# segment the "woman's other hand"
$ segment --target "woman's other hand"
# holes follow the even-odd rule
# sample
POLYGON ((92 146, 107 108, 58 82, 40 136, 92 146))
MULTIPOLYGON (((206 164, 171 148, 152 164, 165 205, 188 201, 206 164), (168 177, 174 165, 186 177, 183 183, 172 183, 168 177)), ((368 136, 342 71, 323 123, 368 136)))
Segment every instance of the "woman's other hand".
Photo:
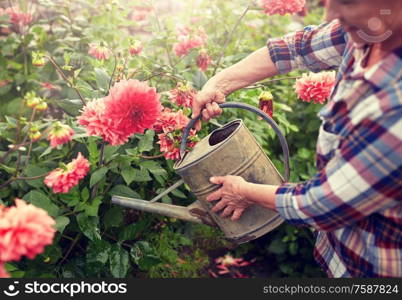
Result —
POLYGON ((243 192, 247 183, 242 177, 229 175, 227 176, 219 176, 211 177, 210 181, 215 184, 221 185, 221 188, 214 192, 209 195, 206 200, 210 202, 219 200, 211 210, 216 213, 221 210, 224 210, 221 214, 222 217, 227 217, 231 215, 231 220, 235 221, 239 219, 246 208, 254 203, 243 196, 243 192))

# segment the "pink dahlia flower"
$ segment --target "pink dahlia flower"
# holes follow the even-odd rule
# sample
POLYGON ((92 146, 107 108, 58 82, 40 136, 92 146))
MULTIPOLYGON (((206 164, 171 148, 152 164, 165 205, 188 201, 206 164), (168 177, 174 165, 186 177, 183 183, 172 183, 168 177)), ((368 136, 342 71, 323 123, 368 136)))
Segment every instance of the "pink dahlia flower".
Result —
POLYGON ((147 17, 153 10, 153 8, 149 6, 134 6, 131 15, 131 20, 138 22, 141 21, 145 20, 147 17))
POLYGON ((94 43, 90 43, 89 46, 88 54, 99 60, 105 60, 109 59, 112 54, 112 51, 106 47, 101 44, 94 43))
POLYGON ((183 83, 179 82, 176 87, 176 88, 170 91, 169 94, 169 98, 172 102, 177 104, 178 105, 186 107, 192 107, 192 104, 196 96, 197 92, 197 91, 192 88, 189 84, 184 85, 183 83))
POLYGON ((8 273, 6 271, 4 267, 4 263, 2 262, 0 262, 0 278, 8 278, 10 277, 8 273))
POLYGON ((135 133, 143 133, 147 129, 151 129, 158 118, 162 109, 159 99, 160 97, 155 88, 149 87, 145 82, 141 82, 137 80, 129 79, 131 80, 123 80, 115 84, 110 90, 108 98, 106 102, 106 111, 105 116, 112 121, 114 128, 128 135, 131 135, 135 133))
POLYGON ((162 132, 167 133, 176 130, 180 130, 184 128, 188 123, 189 121, 188 117, 185 116, 182 110, 180 110, 176 112, 174 112, 168 108, 165 108, 162 112, 156 123, 154 125, 153 129, 157 132, 162 132))
POLYGON ((0 16, 4 15, 5 14, 9 15, 9 21, 12 25, 11 28, 14 32, 18 33, 22 33, 23 32, 25 27, 29 25, 33 20, 32 14, 28 13, 22 12, 19 7, 15 6, 13 7, 9 7, 5 9, 0 9, 0 16))
POLYGON ((302 78, 298 79, 295 84, 296 93, 301 100, 307 102, 321 103, 322 104, 329 98, 335 83, 335 72, 332 71, 330 72, 313 73, 307 74, 303 74, 302 78))
POLYGON ((101 99, 96 99, 89 102, 86 105, 83 109, 81 115, 77 117, 78 123, 86 128, 86 131, 89 136, 99 136, 112 145, 120 145, 126 143, 130 135, 114 128, 112 120, 105 117, 106 105, 106 98, 99 98, 101 99))
POLYGON ((88 160, 79 153, 76 159, 74 159, 63 168, 58 168, 54 170, 45 178, 44 182, 48 187, 52 188, 54 193, 66 193, 73 187, 78 184, 79 180, 85 177, 89 170, 90 166, 88 160))
POLYGON ((201 47, 205 45, 207 41, 207 36, 204 29, 201 27, 195 30, 191 30, 188 26, 178 26, 178 42, 173 45, 173 50, 177 56, 181 57, 187 55, 191 49, 201 47))
MULTIPOLYGON (((55 221, 48 215, 46 211, 22 200, 16 198, 14 207, 0 208, 0 239, 0 262, 13 261, 19 261, 23 255, 32 260, 38 254, 42 253, 45 246, 52 243, 55 232, 55 221)), ((2 273, 0 269, 0 278, 2 273)))
POLYGON ((196 61, 197 61, 197 66, 203 71, 207 70, 208 66, 210 65, 212 60, 210 56, 208 54, 206 50, 201 50, 199 53, 199 54, 196 61))
POLYGON ((293 14, 297 13, 301 11, 302 11, 305 5, 305 0, 259 0, 259 5, 263 8, 265 13, 269 15, 280 14, 280 15, 284 15, 288 13, 293 14))
POLYGON ((52 126, 48 134, 47 138, 50 142, 50 146, 54 148, 55 147, 59 145, 62 145, 72 140, 72 138, 74 134, 74 130, 69 126, 61 123, 62 122, 56 121, 52 126))
MULTIPOLYGON (((158 134, 159 141, 157 142, 160 146, 160 150, 163 154, 166 159, 176 160, 180 159, 181 132, 177 130, 176 135, 174 132, 158 134)), ((194 147, 196 143, 196 130, 192 129, 188 137, 187 144, 187 150, 194 147)))

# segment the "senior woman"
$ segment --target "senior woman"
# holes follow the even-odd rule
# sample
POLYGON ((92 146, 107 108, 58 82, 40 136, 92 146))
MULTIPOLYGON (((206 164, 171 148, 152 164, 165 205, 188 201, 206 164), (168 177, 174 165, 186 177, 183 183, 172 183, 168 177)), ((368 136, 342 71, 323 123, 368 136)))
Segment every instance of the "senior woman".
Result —
POLYGON ((318 112, 322 122, 317 143, 317 173, 309 180, 299 183, 285 183, 280 186, 265 185, 248 182, 238 176, 212 177, 211 182, 222 185, 219 189, 209 195, 208 201, 217 201, 212 210, 236 221, 249 205, 260 205, 276 211, 289 223, 300 226, 305 225, 314 227, 318 232, 314 253, 315 258, 330 277, 402 277, 402 0, 326 0, 326 23, 316 27, 311 26, 281 38, 268 40, 267 47, 263 47, 236 64, 222 71, 210 79, 199 93, 193 107, 193 118, 201 113, 204 121, 220 114, 221 110, 217 103, 225 102, 225 97, 234 91, 268 77, 288 72, 294 69, 307 69, 315 72, 332 69, 338 70, 336 83, 330 101, 318 112))

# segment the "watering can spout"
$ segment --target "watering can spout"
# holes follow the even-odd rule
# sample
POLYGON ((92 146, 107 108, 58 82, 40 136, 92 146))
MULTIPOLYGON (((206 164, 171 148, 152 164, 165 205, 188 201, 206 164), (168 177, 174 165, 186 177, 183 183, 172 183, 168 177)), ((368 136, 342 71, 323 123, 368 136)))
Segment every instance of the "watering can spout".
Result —
POLYGON ((163 215, 169 217, 175 218, 195 223, 203 224, 211 226, 217 226, 216 224, 207 212, 203 208, 200 202, 196 201, 187 207, 156 202, 149 201, 140 199, 130 198, 119 196, 112 196, 112 203, 142 211, 147 212, 163 215))

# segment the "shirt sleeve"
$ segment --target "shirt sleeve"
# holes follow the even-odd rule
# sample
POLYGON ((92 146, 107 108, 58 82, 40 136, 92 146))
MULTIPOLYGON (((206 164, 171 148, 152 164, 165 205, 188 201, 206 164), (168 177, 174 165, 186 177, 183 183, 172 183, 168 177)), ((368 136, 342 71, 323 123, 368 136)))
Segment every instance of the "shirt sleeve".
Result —
POLYGON ((347 39, 346 34, 339 22, 336 19, 335 21, 317 26, 310 26, 306 27, 302 30, 286 35, 282 38, 268 39, 267 45, 271 59, 275 64, 280 74, 284 74, 296 69, 303 70, 308 70, 316 72, 335 69, 339 67, 342 61, 342 57, 346 47, 347 39))
POLYGON ((352 224, 374 213, 402 203, 402 108, 399 106, 381 117, 374 119, 365 118, 356 125, 350 133, 342 140, 335 154, 325 167, 310 180, 299 184, 284 184, 277 189, 275 201, 277 209, 281 216, 289 222, 295 225, 309 225, 321 231, 332 231, 352 224))

